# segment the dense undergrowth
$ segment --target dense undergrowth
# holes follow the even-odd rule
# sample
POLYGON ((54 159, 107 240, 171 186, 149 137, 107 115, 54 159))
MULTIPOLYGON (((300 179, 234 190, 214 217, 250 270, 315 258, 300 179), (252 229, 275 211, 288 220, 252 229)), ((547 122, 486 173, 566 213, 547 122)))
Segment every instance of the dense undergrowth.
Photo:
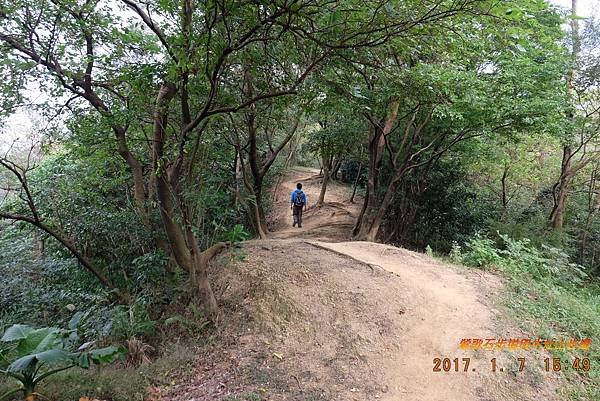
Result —
MULTIPOLYGON (((178 282, 173 278, 171 300, 167 305, 139 297, 124 305, 115 304, 102 297, 86 299, 68 297, 68 291, 54 287, 54 291, 41 287, 38 291, 49 291, 48 309, 42 309, 42 316, 26 315, 30 305, 16 302, 20 309, 15 309, 15 316, 5 310, 2 317, 6 321, 35 321, 36 327, 47 326, 55 327, 63 325, 62 321, 78 316, 79 320, 77 330, 86 341, 99 344, 115 344, 127 351, 113 366, 95 367, 85 370, 77 368, 55 374, 41 382, 38 391, 42 396, 52 400, 74 400, 84 397, 113 401, 142 400, 151 395, 154 388, 169 386, 173 376, 188 374, 199 350, 212 342, 214 328, 198 308, 194 294, 185 281, 178 282), (62 301, 61 294, 67 295, 62 301), (75 299, 77 306, 71 303, 75 299)), ((0 395, 15 387, 16 383, 12 378, 2 377, 0 381, 0 395)), ((42 308, 46 305, 37 305, 42 308)))
POLYGON ((534 247, 528 239, 516 240, 500 234, 495 240, 478 236, 467 242, 463 248, 456 243, 450 255, 452 261, 473 267, 500 271, 507 279, 508 287, 502 298, 502 303, 518 325, 534 339, 538 338, 551 340, 592 339, 590 350, 551 350, 554 356, 563 360, 572 360, 576 357, 590 359, 590 372, 580 371, 576 374, 574 370, 563 372, 569 381, 569 385, 562 389, 563 396, 572 400, 600 400, 600 348, 596 340, 600 337, 600 284, 597 279, 590 277, 583 266, 570 262, 568 255, 560 249, 548 246, 534 247))

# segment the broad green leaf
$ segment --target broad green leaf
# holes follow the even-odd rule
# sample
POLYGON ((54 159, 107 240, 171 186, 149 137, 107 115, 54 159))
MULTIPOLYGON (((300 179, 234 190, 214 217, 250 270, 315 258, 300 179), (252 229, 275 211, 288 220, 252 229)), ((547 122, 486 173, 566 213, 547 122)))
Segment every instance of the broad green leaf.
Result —
POLYGON ((122 356, 126 353, 125 348, 121 347, 110 346, 105 348, 94 350, 89 352, 90 358, 94 364, 99 364, 110 363, 122 356))
POLYGON ((13 362, 8 368, 8 371, 13 373, 22 372, 36 365, 38 361, 53 365, 67 362, 72 360, 72 355, 64 350, 54 349, 22 357, 13 362))
POLYGON ((36 359, 35 355, 28 355, 23 357, 22 357, 13 362, 8 368, 7 371, 15 373, 24 371, 25 370, 36 363, 37 363, 37 359, 36 359))
POLYGON ((26 338, 29 333, 34 330, 30 326, 17 324, 12 326, 6 330, 1 340, 1 341, 6 342, 10 342, 20 340, 26 338))
POLYGON ((20 355, 25 355, 44 351, 53 347, 56 342, 57 336, 57 330, 52 328, 40 328, 32 331, 23 339, 19 342, 17 349, 20 355))
POLYGON ((42 352, 58 347, 63 348, 60 339, 59 341, 60 330, 55 329, 49 332, 48 335, 39 342, 33 352, 37 353, 42 352))
POLYGON ((72 354, 60 349, 52 349, 39 353, 35 354, 35 356, 39 361, 44 362, 50 364, 57 364, 65 362, 72 361, 72 354))
POLYGON ((84 315, 84 313, 80 311, 80 312, 75 313, 74 315, 69 322, 68 327, 69 329, 73 330, 77 329, 77 327, 79 324, 81 320, 84 315))

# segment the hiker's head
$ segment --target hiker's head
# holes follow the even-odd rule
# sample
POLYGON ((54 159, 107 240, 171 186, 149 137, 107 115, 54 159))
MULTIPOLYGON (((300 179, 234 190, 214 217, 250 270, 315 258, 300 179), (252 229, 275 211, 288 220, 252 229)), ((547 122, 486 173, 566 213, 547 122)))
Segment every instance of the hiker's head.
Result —
POLYGON ((297 183, 296 188, 299 190, 303 189, 302 188, 302 184, 301 183, 297 183))

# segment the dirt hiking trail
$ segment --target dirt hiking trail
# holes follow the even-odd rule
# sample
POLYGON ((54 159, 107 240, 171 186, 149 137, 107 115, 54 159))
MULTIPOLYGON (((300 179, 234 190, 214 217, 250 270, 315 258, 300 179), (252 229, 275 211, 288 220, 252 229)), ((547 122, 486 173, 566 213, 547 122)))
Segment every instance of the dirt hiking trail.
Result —
POLYGON ((543 372, 541 366, 544 356, 529 352, 461 350, 460 339, 514 338, 527 336, 514 329, 493 305, 493 301, 503 290, 502 281, 494 275, 448 265, 422 254, 383 244, 349 241, 353 224, 360 209, 360 198, 353 204, 348 203, 351 189, 336 182, 330 182, 324 206, 318 209, 312 207, 318 196, 321 178, 316 170, 298 169, 290 172, 278 187, 270 223, 270 240, 250 240, 241 248, 242 260, 223 256, 215 270, 216 291, 230 319, 224 322, 222 352, 211 351, 200 358, 193 382, 172 389, 172 400, 343 400, 444 401, 557 400, 557 375, 543 372), (289 199, 296 182, 302 182, 309 201, 302 228, 293 228, 289 199), (434 358, 449 358, 452 364, 449 372, 433 372, 434 358), (527 357, 526 370, 518 372, 518 357, 527 357), (497 371, 492 373, 491 358, 497 358, 497 371), (470 358, 467 372, 463 358, 470 358), (455 357, 460 362, 455 372, 455 357))
POLYGON ((322 179, 318 170, 305 168, 301 170, 291 170, 279 186, 274 198, 274 207, 269 220, 270 238, 279 239, 299 238, 308 239, 317 239, 330 242, 337 241, 350 240, 353 226, 360 211, 361 203, 355 199, 355 203, 349 204, 351 192, 347 186, 341 185, 334 181, 330 181, 325 197, 326 203, 320 208, 314 207, 320 192, 322 179), (303 182, 303 191, 307 194, 308 209, 304 214, 302 232, 297 228, 292 227, 292 219, 290 207, 290 200, 291 192, 295 190, 298 182, 303 182))

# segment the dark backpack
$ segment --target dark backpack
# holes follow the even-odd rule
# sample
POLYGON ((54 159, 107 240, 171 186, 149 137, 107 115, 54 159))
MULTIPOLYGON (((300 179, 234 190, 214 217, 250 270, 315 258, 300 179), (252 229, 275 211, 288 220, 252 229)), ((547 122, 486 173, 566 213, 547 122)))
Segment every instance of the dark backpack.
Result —
POLYGON ((296 195, 294 203, 294 206, 301 207, 305 204, 304 203, 303 192, 300 190, 296 190, 296 195))

